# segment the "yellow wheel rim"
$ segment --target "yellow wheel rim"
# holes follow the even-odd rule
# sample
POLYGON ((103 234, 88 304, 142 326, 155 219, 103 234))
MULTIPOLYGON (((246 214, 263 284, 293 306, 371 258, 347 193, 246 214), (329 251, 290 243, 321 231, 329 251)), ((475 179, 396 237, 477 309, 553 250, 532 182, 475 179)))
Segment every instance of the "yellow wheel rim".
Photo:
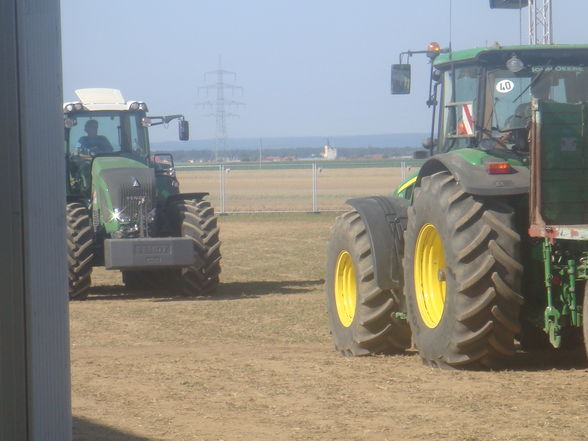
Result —
POLYGON ((352 259, 348 251, 342 250, 338 257, 335 272, 335 284, 334 288, 335 294, 335 300, 338 316, 341 323, 344 327, 349 327, 353 321, 355 314, 357 294, 356 289, 356 284, 355 271, 352 259))
POLYGON ((415 252, 414 267, 415 294, 420 315, 424 323, 430 328, 434 328, 440 323, 444 310, 446 294, 445 267, 445 260, 442 241, 437 229, 431 224, 425 224, 421 229, 417 239, 415 252))

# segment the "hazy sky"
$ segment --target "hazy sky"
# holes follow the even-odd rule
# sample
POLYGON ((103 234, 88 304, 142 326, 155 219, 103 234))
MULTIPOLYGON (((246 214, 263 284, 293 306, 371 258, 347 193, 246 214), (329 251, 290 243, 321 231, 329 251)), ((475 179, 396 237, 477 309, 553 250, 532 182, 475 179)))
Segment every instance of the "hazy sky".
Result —
MULTIPOLYGON (((241 116, 227 120, 229 137, 315 136, 427 132, 431 115, 425 105, 428 73, 425 56, 413 57, 413 93, 409 96, 391 96, 389 92, 389 66, 398 60, 399 51, 424 49, 429 41, 437 41, 446 47, 451 36, 454 49, 482 46, 498 41, 503 44, 527 43, 527 10, 490 10, 488 0, 452 0, 452 29, 450 33, 449 0, 401 1, 397 0, 101 0, 61 0, 64 92, 66 100, 75 99, 74 89, 88 87, 109 87, 121 89, 125 98, 146 100, 152 114, 183 113, 190 121, 192 139, 215 137, 215 118, 202 116, 208 112, 196 105, 208 97, 197 88, 216 81, 213 75, 204 80, 204 72, 216 70, 220 54, 224 69, 237 72, 237 80, 226 76, 227 81, 243 87, 243 91, 226 97, 246 103, 246 107, 233 110, 241 116)), ((588 43, 588 3, 584 0, 553 0, 555 43, 588 43)), ((151 133, 154 141, 176 139, 175 125, 171 129, 154 128, 151 133)), ((215 99, 214 91, 207 99, 215 99)))

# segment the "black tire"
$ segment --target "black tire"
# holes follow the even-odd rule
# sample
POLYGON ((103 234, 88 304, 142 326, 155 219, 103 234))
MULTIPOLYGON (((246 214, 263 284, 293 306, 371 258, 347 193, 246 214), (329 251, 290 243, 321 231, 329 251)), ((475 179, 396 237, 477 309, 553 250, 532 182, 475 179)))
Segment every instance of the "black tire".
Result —
POLYGON ((214 293, 219 283, 219 277, 221 270, 220 263, 221 257, 220 250, 219 229, 217 225, 217 217, 212 206, 208 201, 200 200, 182 200, 175 202, 174 207, 179 236, 192 238, 194 245, 194 250, 201 264, 190 267, 183 268, 179 274, 178 292, 182 295, 191 296, 210 295, 214 293))
POLYGON ((66 205, 67 237, 68 265, 69 299, 74 300, 83 300, 87 298, 89 289, 91 285, 91 274, 93 265, 94 253, 94 238, 90 215, 86 207, 80 203, 74 202, 66 205))
POLYGON ((408 212, 408 225, 405 234, 405 291, 409 321, 414 343, 426 365, 444 368, 500 368, 514 353, 514 337, 520 332, 519 313, 524 298, 520 295, 520 282, 523 268, 520 262, 520 236, 515 230, 515 217, 513 209, 503 199, 487 197, 481 198, 465 193, 450 173, 444 171, 422 179, 421 188, 415 192, 414 201, 408 212), (429 275, 443 259, 433 259, 435 247, 442 249, 445 266, 425 280, 427 263, 431 261, 429 275), (438 309, 430 299, 444 290, 445 296, 438 309), (420 295, 418 299, 415 286, 419 277, 418 288, 420 295), (425 246, 430 239, 430 250, 425 246), (434 236, 441 240, 435 243, 434 236), (429 289, 422 288, 429 283, 429 289), (420 234, 421 239, 416 250, 420 234))
MULTIPOLYGON (((370 240, 365 224, 357 211, 349 211, 336 219, 335 224, 332 228, 327 248, 327 257, 325 290, 330 328, 336 349, 345 355, 356 356, 384 353, 399 353, 411 345, 410 330, 406 321, 395 316, 395 312, 400 312, 402 289, 394 290, 383 290, 378 287, 374 275, 374 265, 370 240), (348 288, 340 288, 347 283, 348 288), (355 299, 349 303, 349 298, 355 299), (347 289, 347 294, 342 293, 347 289)), ((402 234, 398 234, 399 240, 402 241, 402 234)), ((401 244, 397 244, 397 249, 402 249, 401 244)))

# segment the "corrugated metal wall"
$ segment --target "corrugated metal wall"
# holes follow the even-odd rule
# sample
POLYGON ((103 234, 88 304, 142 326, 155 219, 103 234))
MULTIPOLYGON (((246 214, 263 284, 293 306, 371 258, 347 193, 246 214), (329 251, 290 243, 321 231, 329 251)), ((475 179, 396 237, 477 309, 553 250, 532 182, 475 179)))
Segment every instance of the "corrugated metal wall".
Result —
POLYGON ((63 130, 61 111, 62 92, 59 0, 1 0, 0 5, 0 195, 0 323, 0 441, 71 440, 71 415, 68 312, 65 249, 63 130))

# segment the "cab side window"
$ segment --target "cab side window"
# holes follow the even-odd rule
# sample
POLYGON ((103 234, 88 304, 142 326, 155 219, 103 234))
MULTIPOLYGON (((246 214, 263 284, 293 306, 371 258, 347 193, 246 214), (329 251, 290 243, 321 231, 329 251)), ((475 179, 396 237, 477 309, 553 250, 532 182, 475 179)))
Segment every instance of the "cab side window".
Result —
POLYGON ((443 86, 439 133, 439 151, 444 152, 454 149, 469 147, 475 136, 475 132, 477 109, 477 97, 479 89, 481 72, 479 67, 468 66, 448 70, 443 73, 443 86))

